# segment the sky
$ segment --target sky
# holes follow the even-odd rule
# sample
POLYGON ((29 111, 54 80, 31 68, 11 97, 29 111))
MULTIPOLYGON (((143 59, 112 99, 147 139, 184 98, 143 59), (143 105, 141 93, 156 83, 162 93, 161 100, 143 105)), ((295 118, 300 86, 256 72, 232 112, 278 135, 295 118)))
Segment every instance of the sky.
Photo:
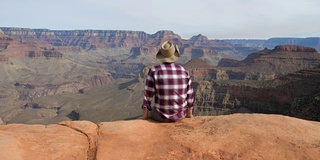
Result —
POLYGON ((38 29, 39 28, 44 28, 52 30, 85 30, 89 29, 106 30, 120 30, 143 31, 149 34, 153 34, 160 30, 170 30, 179 35, 184 39, 188 39, 196 35, 201 34, 211 39, 266 39, 274 37, 320 37, 320 0, 0 0, 0 27, 13 27, 38 29))

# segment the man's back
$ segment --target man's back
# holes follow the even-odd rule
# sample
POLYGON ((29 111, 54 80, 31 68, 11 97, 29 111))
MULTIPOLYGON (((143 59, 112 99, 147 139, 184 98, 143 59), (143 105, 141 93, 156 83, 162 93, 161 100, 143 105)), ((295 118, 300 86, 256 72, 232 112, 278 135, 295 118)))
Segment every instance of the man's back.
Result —
POLYGON ((193 107, 193 89, 191 83, 191 78, 189 72, 183 67, 175 63, 165 63, 152 67, 149 72, 147 77, 145 90, 149 91, 145 96, 152 98, 153 94, 155 97, 155 109, 157 110, 161 117, 176 121, 184 117, 185 117, 187 107, 193 107))

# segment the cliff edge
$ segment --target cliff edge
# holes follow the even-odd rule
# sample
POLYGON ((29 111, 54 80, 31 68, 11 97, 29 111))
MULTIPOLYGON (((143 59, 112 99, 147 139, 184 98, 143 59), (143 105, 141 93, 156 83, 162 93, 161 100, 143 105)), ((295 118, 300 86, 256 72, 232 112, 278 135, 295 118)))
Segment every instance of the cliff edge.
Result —
POLYGON ((316 122, 278 115, 252 114, 233 114, 233 115, 206 117, 196 117, 189 119, 185 119, 179 122, 173 123, 156 123, 152 121, 136 120, 126 121, 104 122, 97 124, 87 121, 65 121, 58 124, 42 125, 9 124, 0 126, 0 151, 1 159, 6 160, 11 160, 30 159, 37 160, 50 159, 69 160, 74 159, 79 160, 86 159, 91 160, 95 159, 99 160, 106 159, 155 159, 278 159, 318 159, 320 154, 320 123, 316 122))

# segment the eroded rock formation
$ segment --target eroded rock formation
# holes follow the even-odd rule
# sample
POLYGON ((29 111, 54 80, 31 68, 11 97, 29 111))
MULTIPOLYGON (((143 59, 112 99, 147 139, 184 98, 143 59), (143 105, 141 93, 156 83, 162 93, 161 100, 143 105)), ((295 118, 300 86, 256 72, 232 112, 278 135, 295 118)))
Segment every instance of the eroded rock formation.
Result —
POLYGON ((246 46, 254 46, 260 48, 274 48, 275 46, 282 45, 295 45, 311 47, 317 49, 319 52, 320 50, 320 38, 318 37, 297 38, 284 38, 278 37, 280 38, 272 38, 265 40, 259 40, 243 39, 239 39, 233 40, 235 39, 228 40, 224 40, 224 41, 235 45, 246 46))
POLYGON ((303 70, 289 74, 280 78, 275 79, 271 81, 266 81, 262 82, 256 81, 218 81, 202 80, 193 82, 196 93, 195 104, 195 114, 200 115, 217 115, 244 112, 249 113, 253 112, 257 113, 274 113, 288 115, 311 120, 320 121, 320 97, 319 99, 320 91, 320 66, 303 70))
MULTIPOLYGON (((217 58, 216 55, 226 54, 227 53, 230 58, 243 58, 241 54, 243 49, 239 50, 231 44, 217 40, 208 40, 208 38, 202 35, 195 36, 186 41, 172 31, 166 30, 162 30, 153 34, 149 34, 139 31, 104 30, 56 30, 40 29, 18 28, 10 28, 2 27, 3 34, 14 39, 19 42, 24 43, 36 42, 37 46, 43 47, 45 46, 49 49, 48 45, 58 48, 63 48, 64 46, 73 47, 80 47, 84 50, 91 51, 107 48, 133 48, 130 50, 134 51, 135 55, 141 55, 135 51, 140 48, 144 52, 148 54, 155 54, 156 52, 154 48, 158 48, 162 41, 169 40, 178 45, 180 48, 182 55, 185 53, 185 59, 197 58, 206 56, 210 61, 212 63, 216 64, 220 58, 217 58)), ((245 50, 243 54, 248 54, 245 50)), ((257 49, 253 49, 253 51, 257 51, 257 49)))
POLYGON ((1 37, 0 35, 0 50, 1 54, 0 61, 7 61, 8 58, 13 57, 20 57, 37 58, 43 56, 47 58, 62 58, 63 54, 60 52, 54 49, 53 46, 44 41, 39 41, 34 38, 35 39, 28 39, 25 41, 20 40, 20 42, 16 39, 6 35, 2 35, 1 37))
POLYGON ((199 62, 199 67, 196 65, 193 66, 187 63, 186 66, 190 68, 195 74, 196 79, 200 79, 207 80, 211 79, 216 80, 271 80, 303 69, 317 67, 320 63, 320 54, 313 48, 298 46, 284 45, 286 46, 278 46, 271 50, 265 49, 259 52, 253 53, 247 56, 244 60, 240 61, 224 58, 220 60, 217 67, 202 67, 204 62, 205 61, 199 62))
POLYGON ((111 75, 109 73, 101 74, 100 72, 100 75, 86 75, 78 76, 74 79, 70 78, 70 82, 63 82, 55 84, 35 84, 15 83, 15 88, 17 92, 17 94, 20 100, 33 100, 34 98, 46 96, 50 95, 54 95, 66 92, 74 93, 78 93, 81 89, 89 87, 106 85, 112 83, 113 79, 111 75))

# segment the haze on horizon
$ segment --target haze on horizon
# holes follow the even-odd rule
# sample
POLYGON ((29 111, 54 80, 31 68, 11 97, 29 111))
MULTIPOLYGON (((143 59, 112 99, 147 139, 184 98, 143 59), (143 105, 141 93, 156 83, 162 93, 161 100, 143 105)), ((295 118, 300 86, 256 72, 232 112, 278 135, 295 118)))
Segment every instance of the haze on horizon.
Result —
POLYGON ((202 34, 206 36, 210 39, 267 39, 273 37, 320 37, 320 22, 318 19, 320 16, 320 1, 316 0, 269 0, 265 1, 259 0, 161 0, 138 0, 134 1, 126 0, 119 0, 115 1, 107 0, 57 0, 53 1, 47 0, 0 0, 1 5, 0 18, 0 27, 40 28, 44 28, 54 30, 83 30, 87 29, 110 30, 124 30, 143 31, 147 33, 152 34, 160 30, 171 30, 183 38, 187 39, 195 35, 202 34))

